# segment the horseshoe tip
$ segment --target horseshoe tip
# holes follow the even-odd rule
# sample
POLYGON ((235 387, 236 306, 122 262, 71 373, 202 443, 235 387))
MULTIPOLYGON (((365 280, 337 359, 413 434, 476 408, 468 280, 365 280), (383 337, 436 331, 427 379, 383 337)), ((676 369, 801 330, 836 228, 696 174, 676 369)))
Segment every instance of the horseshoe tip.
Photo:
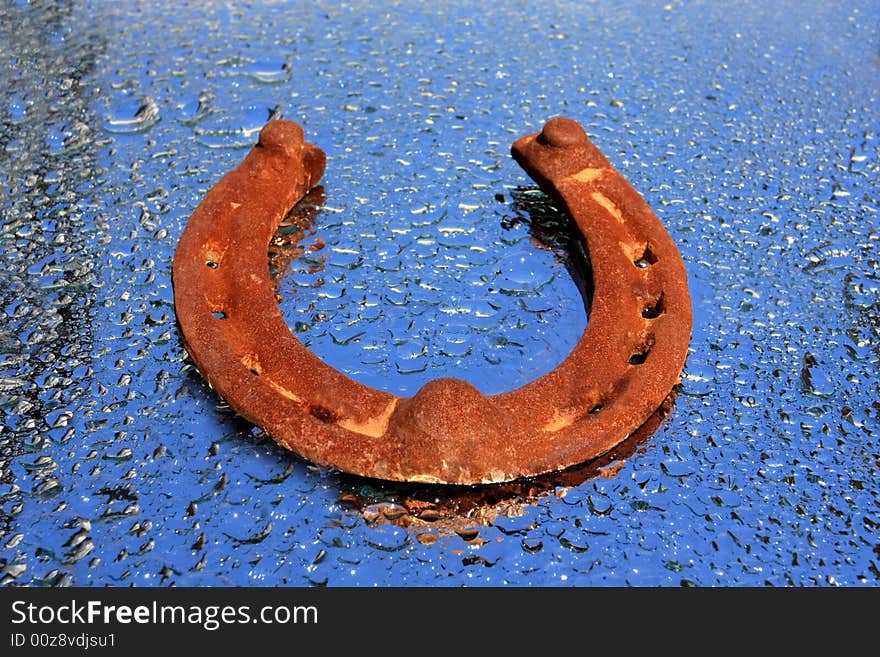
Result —
POLYGON ((537 138, 541 144, 559 148, 563 147, 574 146, 588 142, 588 138, 584 129, 577 121, 563 117, 556 117, 548 121, 544 126, 537 138))
POLYGON ((298 124, 292 121, 283 119, 277 119, 267 123, 260 132, 259 145, 266 148, 279 151, 289 156, 294 156, 300 151, 304 142, 304 131, 298 124))

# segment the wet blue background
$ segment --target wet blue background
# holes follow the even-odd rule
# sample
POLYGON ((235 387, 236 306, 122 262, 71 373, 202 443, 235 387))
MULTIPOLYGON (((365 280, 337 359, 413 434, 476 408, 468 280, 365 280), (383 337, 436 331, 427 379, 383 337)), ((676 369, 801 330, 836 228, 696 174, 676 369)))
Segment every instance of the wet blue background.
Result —
POLYGON ((661 3, 335 3, 89 2, 29 3, 0 3, 0 254, 0 583, 43 585, 878 585, 880 570, 878 187, 879 6, 875 2, 661 3), (224 408, 185 359, 175 324, 169 273, 173 251, 187 218, 208 189, 243 157, 263 122, 275 115, 297 120, 328 155, 324 206, 306 243, 326 243, 281 280, 282 309, 299 336, 327 361, 371 385, 409 394, 433 376, 460 375, 487 393, 513 389, 550 369, 567 355, 587 321, 559 236, 538 241, 529 202, 553 214, 509 156, 509 143, 559 114, 577 118, 667 224, 688 266, 697 325, 674 413, 646 445, 607 475, 447 510, 441 492, 386 487, 312 466, 286 452, 224 408), (443 510, 433 516, 404 513, 407 496, 427 496, 443 510))

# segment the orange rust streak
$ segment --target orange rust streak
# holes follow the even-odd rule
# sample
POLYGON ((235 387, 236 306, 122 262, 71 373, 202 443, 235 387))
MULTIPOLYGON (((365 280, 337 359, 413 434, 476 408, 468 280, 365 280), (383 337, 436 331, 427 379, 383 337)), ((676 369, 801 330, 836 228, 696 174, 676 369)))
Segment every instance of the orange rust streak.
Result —
POLYGON ((595 181, 601 177, 608 170, 604 168, 594 168, 588 167, 568 177, 570 180, 581 183, 590 183, 595 181))
POLYGON ((359 422, 351 418, 345 418, 337 422, 340 426, 354 432, 371 437, 380 437, 386 433, 390 419, 396 408, 399 400, 395 398, 380 415, 369 418, 365 421, 359 422))
POLYGON ((596 191, 591 194, 594 201, 595 201, 600 205, 620 223, 626 223, 621 210, 615 205, 613 201, 600 192, 596 191))
POLYGON ((291 391, 276 383, 268 379, 263 378, 267 384, 284 397, 298 403, 302 403, 303 399, 291 391))
POLYGON ((556 432, 573 424, 576 417, 570 414, 561 413, 558 409, 554 409, 554 414, 552 418, 541 427, 542 431, 550 433, 556 432))

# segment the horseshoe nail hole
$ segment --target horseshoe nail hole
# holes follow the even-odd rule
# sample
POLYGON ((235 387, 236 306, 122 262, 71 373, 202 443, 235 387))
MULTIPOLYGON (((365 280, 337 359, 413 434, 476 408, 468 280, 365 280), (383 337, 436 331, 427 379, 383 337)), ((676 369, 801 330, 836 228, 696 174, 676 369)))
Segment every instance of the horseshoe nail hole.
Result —
POLYGON ((259 361, 256 356, 251 354, 252 355, 247 355, 242 358, 241 361, 244 366, 249 369, 250 373, 255 376, 260 376, 262 372, 262 367, 259 361))
POLYGON ((226 319, 227 317, 226 313, 223 311, 214 311, 212 314, 214 318, 219 319, 226 319))
POLYGON ((630 365, 642 365, 646 360, 654 343, 653 337, 649 337, 647 341, 635 350, 628 360, 630 365))
POLYGON ((644 319, 655 319, 664 313, 665 311, 664 295, 661 293, 659 297, 653 302, 643 308, 641 314, 644 319))
POLYGON ((308 408, 308 412, 314 417, 320 421, 326 423, 332 423, 337 421, 338 417, 333 411, 325 407, 317 405, 310 405, 308 408))
POLYGON ((215 269, 219 268, 219 263, 216 263, 218 262, 211 260, 209 260, 205 263, 208 268, 215 269))
POLYGON ((635 266, 639 268, 647 268, 658 262, 658 258, 649 245, 646 245, 641 255, 637 258, 634 261, 635 266))

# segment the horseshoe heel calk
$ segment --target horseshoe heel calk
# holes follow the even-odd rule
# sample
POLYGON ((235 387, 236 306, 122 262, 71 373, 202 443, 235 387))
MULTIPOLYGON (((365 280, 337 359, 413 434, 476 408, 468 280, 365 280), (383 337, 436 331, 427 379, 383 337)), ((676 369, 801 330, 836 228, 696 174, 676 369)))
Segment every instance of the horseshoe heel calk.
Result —
POLYGON ((301 127, 289 121, 274 121, 264 126, 258 143, 239 166, 221 179, 195 210, 180 239, 173 263, 175 306, 184 342, 195 364, 211 386, 242 416, 265 429, 279 444, 313 461, 359 475, 404 481, 465 484, 499 482, 566 468, 597 457, 623 441, 650 417, 677 382, 686 357, 692 320, 684 265, 670 237, 645 202, 589 140, 581 125, 568 119, 552 119, 541 132, 521 138, 511 148, 514 156, 532 178, 564 207, 592 262, 594 292, 588 326, 572 353, 554 371, 512 392, 487 397, 461 379, 439 379, 429 382, 415 396, 403 398, 362 385, 316 358, 289 330, 278 307, 267 265, 267 247, 282 218, 322 176, 326 160, 320 148, 305 142, 301 127))

